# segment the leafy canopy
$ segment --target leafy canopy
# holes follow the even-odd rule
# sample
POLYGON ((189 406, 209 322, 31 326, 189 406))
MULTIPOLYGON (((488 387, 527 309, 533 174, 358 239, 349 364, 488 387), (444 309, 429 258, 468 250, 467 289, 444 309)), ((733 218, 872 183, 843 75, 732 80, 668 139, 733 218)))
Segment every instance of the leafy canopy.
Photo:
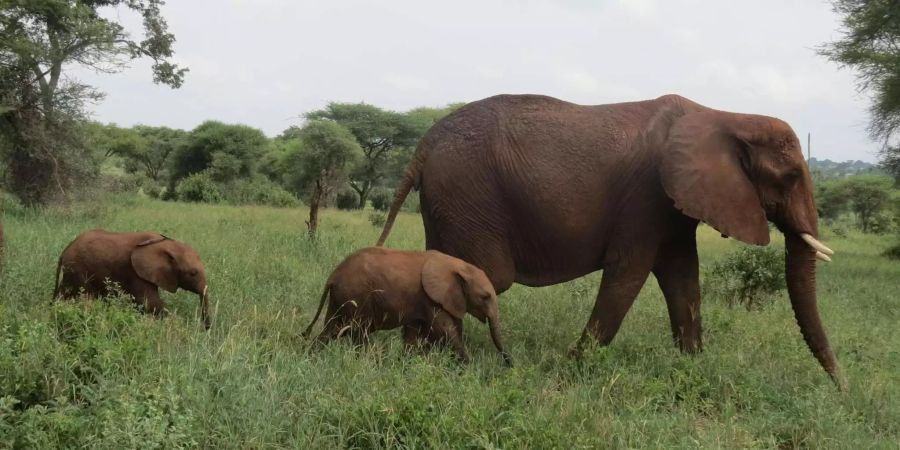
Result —
POLYGON ((208 170, 212 179, 218 182, 225 182, 240 178, 248 178, 253 174, 258 159, 267 151, 269 143, 268 138, 258 129, 244 125, 223 123, 216 121, 207 121, 195 128, 185 140, 184 145, 179 146, 172 158, 172 181, 176 181, 189 175, 208 170))
POLYGON ((859 90, 871 91, 872 96, 870 134, 885 143, 882 154, 884 166, 900 178, 900 106, 900 0, 833 0, 833 10, 842 16, 843 38, 820 47, 819 52, 833 61, 856 70, 859 90))

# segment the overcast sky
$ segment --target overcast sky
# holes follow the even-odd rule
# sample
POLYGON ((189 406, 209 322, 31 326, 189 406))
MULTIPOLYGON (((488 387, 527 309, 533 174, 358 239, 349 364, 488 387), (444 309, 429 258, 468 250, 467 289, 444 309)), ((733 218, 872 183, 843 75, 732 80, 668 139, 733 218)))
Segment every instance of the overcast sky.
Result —
MULTIPOLYGON (((135 61, 125 72, 106 76, 78 70, 77 77, 106 91, 107 99, 94 107, 96 120, 127 126, 140 123, 190 129, 207 119, 249 124, 272 136, 300 121, 299 114, 322 107, 329 101, 369 103, 396 110, 474 100, 501 93, 539 93, 586 105, 654 98, 672 92, 714 108, 776 116, 791 124, 804 143, 810 131, 814 158, 874 160, 878 146, 866 137, 867 98, 855 91, 853 74, 814 54, 816 46, 839 37, 839 21, 826 0, 465 0, 443 1, 413 0, 171 0, 162 8, 176 39, 176 61, 190 68, 182 89, 153 85, 148 63, 135 61)), ((121 12, 128 29, 140 33, 140 23, 121 12)))

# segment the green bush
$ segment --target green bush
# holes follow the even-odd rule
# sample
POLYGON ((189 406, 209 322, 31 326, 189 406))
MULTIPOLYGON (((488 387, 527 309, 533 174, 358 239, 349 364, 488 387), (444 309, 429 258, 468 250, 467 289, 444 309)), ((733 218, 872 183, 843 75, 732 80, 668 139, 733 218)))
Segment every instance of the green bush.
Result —
POLYGON ((784 254, 783 250, 767 247, 751 247, 747 246, 731 253, 713 263, 705 282, 705 291, 714 293, 714 297, 724 298, 729 304, 742 304, 749 308, 763 303, 785 288, 784 263, 784 254))
POLYGON ((373 190, 369 197, 372 205, 375 210, 380 211, 387 211, 390 207, 393 197, 392 191, 388 189, 382 188, 378 188, 380 189, 373 190))
POLYGON ((840 225, 836 225, 836 226, 831 227, 831 232, 836 236, 840 238, 844 238, 848 236, 848 231, 846 227, 840 225))
POLYGON ((278 207, 295 207, 300 205, 300 201, 292 194, 280 186, 272 182, 265 179, 259 179, 255 180, 239 180, 229 185, 225 193, 225 199, 230 203, 238 205, 264 205, 278 207))
POLYGON ((147 182, 141 188, 144 194, 151 198, 155 199, 159 199, 163 194, 164 188, 158 184, 154 182, 147 182))
POLYGON ((382 212, 373 212, 369 214, 369 221, 374 227, 379 228, 383 227, 386 221, 386 215, 382 212))
POLYGON ((883 252, 882 255, 890 259, 895 260, 900 260, 900 242, 890 247, 883 252))
POLYGON ((869 219, 868 226, 868 231, 874 234, 886 234, 894 230, 894 219, 893 214, 886 212, 881 212, 874 215, 869 219))
POLYGON ((179 182, 175 189, 177 199, 183 201, 195 202, 216 203, 221 202, 223 198, 218 186, 206 172, 201 172, 190 175, 179 182))
POLYGON ((419 194, 418 192, 410 192, 407 196, 401 208, 401 210, 409 212, 413 212, 417 213, 421 212, 421 208, 419 194))
POLYGON ((335 204, 338 209, 345 210, 349 210, 358 209, 359 205, 359 197, 355 191, 349 190, 343 190, 337 194, 335 204))

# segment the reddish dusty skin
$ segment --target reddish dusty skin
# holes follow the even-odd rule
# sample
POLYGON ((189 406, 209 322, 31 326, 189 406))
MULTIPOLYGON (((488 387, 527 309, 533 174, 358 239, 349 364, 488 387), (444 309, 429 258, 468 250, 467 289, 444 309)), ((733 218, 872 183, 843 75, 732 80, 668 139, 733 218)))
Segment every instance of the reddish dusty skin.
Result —
POLYGON ((100 296, 109 294, 107 280, 118 283, 124 291, 134 297, 135 303, 144 307, 146 311, 159 316, 165 315, 165 305, 160 298, 158 288, 174 293, 178 287, 200 295, 201 319, 205 328, 209 328, 207 284, 204 266, 196 252, 188 245, 154 232, 135 232, 119 233, 96 229, 84 232, 71 242, 62 253, 58 261, 54 298, 75 298, 82 289, 89 295, 100 296))
POLYGON ((318 342, 326 342, 344 334, 363 344, 371 332, 402 327, 404 342, 409 347, 428 346, 440 342, 449 344, 461 361, 467 362, 469 358, 462 340, 462 318, 467 313, 489 324, 492 340, 508 365, 509 357, 502 345, 497 297, 490 281, 480 269, 459 259, 435 251, 421 252, 391 250, 378 247, 373 247, 360 250, 349 256, 335 268, 327 281, 315 317, 303 334, 308 337, 328 299, 324 328, 318 338, 318 342))
POLYGON ((597 299, 575 354, 591 339, 605 345, 613 339, 643 283, 653 272, 665 295, 675 342, 685 353, 701 350, 700 292, 695 234, 698 221, 704 221, 726 235, 756 245, 769 243, 768 220, 786 235, 789 292, 797 320, 808 346, 834 380, 842 384, 839 368, 820 320, 816 304, 814 250, 798 238, 803 233, 818 237, 817 218, 810 175, 795 133, 785 122, 771 117, 714 110, 673 94, 652 100, 586 107, 538 95, 500 95, 469 104, 435 124, 423 138, 399 188, 378 244, 383 245, 406 194, 418 188, 427 246, 482 267, 499 294, 516 282, 533 287, 561 283, 600 269, 604 271, 597 299))

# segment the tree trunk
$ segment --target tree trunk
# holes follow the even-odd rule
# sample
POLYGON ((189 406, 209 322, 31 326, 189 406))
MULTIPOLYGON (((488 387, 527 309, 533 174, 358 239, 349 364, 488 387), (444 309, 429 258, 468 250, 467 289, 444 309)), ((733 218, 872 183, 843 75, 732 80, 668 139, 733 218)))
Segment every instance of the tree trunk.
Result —
POLYGON ((321 182, 317 179, 312 193, 310 201, 309 220, 307 221, 308 233, 310 239, 314 238, 316 232, 318 220, 318 211, 323 191, 321 182))
POLYGON ((358 208, 363 209, 366 207, 367 201, 372 188, 372 184, 370 182, 366 182, 363 186, 362 192, 359 192, 359 203, 358 208))

